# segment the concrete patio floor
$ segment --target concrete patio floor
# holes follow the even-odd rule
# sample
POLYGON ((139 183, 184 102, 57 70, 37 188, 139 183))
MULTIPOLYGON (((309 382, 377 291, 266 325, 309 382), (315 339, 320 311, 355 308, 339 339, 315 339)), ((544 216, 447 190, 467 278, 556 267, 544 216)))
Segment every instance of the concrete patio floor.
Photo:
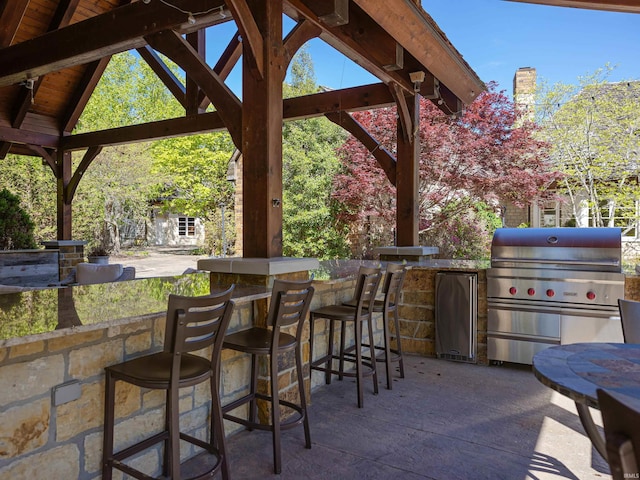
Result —
POLYGON ((591 445, 583 430, 572 402, 539 383, 531 372, 530 367, 509 365, 487 367, 414 356, 405 356, 406 379, 395 378, 392 390, 387 390, 384 372, 380 379, 380 393, 374 396, 370 377, 365 384, 364 408, 357 409, 354 379, 335 381, 314 391, 310 411, 312 449, 305 449, 302 426, 282 433, 283 473, 273 475, 271 433, 262 431, 243 431, 230 437, 227 442, 232 478, 245 480, 271 478, 288 479, 433 479, 444 480, 467 479, 573 479, 577 480, 610 478, 608 466, 591 445))

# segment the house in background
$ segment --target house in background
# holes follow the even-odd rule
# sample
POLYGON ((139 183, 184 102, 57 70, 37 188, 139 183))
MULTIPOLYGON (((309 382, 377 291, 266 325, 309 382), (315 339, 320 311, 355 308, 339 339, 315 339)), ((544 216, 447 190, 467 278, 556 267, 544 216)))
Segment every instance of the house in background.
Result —
POLYGON ((205 246, 205 227, 202 219, 179 214, 165 213, 157 206, 152 206, 149 211, 149 216, 145 219, 136 221, 129 219, 119 229, 121 247, 145 246, 195 248, 205 246))
POLYGON ((147 245, 152 246, 179 247, 196 247, 203 246, 205 242, 205 229, 203 219, 177 214, 165 213, 161 213, 154 207, 147 222, 146 241, 147 245))
MULTIPOLYGON (((592 218, 588 196, 584 193, 577 192, 575 202, 578 206, 575 212, 570 202, 554 201, 549 201, 540 205, 534 204, 523 208, 519 208, 511 204, 501 206, 503 226, 508 227, 528 226, 533 227, 592 227, 592 218)), ((623 258, 636 261, 640 256, 640 202, 636 201, 624 206, 614 204, 610 201, 603 199, 599 206, 601 214, 607 225, 621 228, 623 244, 623 258)), ((518 108, 525 109, 532 118, 535 113, 536 69, 529 67, 519 68, 514 77, 513 90, 514 102, 518 108)), ((607 90, 607 95, 611 95, 614 89, 630 85, 629 84, 608 84, 602 87, 607 90)), ((635 175, 631 167, 631 176, 626 178, 631 182, 637 185, 640 181, 637 171, 635 175)), ((640 155, 637 160, 629 159, 630 162, 640 163, 640 155)))
MULTIPOLYGON (((169 213, 163 212, 163 201, 159 198, 150 208, 146 221, 130 222, 121 228, 121 241, 123 245, 142 245, 168 247, 203 247, 206 243, 204 219, 197 217, 193 217, 178 213, 169 213)), ((230 158, 227 173, 227 181, 235 185, 235 197, 233 203, 229 207, 227 215, 235 217, 231 225, 235 225, 236 231, 229 236, 237 243, 237 238, 242 238, 242 208, 238 209, 234 205, 242 205, 242 183, 237 173, 241 167, 242 154, 236 149, 230 158)), ((222 223, 220 233, 226 254, 227 242, 224 223, 222 223)), ((237 253, 238 245, 230 245, 232 251, 237 253)))

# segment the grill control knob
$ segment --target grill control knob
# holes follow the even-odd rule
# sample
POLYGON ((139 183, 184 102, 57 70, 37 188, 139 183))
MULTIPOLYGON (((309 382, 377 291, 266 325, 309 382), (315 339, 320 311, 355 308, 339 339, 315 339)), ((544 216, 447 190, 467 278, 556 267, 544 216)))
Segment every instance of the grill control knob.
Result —
POLYGON ((535 295, 536 292, 534 288, 529 288, 527 291, 528 295, 531 296, 535 295))
POLYGON ((586 295, 587 299, 592 300, 594 300, 596 298, 596 294, 592 291, 588 291, 586 295))
POLYGON ((552 289, 547 289, 546 294, 549 297, 554 297, 555 295, 555 291, 552 289))
POLYGON ((513 287, 513 286, 509 288, 509 292, 511 295, 515 295, 517 292, 517 291, 516 287, 513 287))

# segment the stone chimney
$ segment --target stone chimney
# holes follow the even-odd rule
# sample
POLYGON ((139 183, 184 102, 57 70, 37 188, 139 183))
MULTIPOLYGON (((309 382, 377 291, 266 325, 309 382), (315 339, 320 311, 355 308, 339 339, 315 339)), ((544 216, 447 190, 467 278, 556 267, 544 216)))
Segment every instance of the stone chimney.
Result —
POLYGON ((537 78, 536 69, 531 67, 521 67, 516 71, 513 82, 513 95, 515 106, 523 112, 525 120, 533 120, 535 113, 534 109, 535 105, 536 82, 537 78))

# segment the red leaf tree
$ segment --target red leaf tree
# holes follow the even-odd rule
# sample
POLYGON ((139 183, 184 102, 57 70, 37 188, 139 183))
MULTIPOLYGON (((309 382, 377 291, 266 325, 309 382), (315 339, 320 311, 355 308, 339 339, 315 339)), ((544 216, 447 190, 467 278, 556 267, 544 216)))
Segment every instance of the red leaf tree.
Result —
MULTIPOLYGON (((501 203, 510 202, 520 207, 551 197, 544 189, 560 177, 548 162, 548 144, 535 138, 536 126, 525 120, 503 92, 495 92, 495 84, 490 82, 488 90, 479 96, 458 119, 445 114, 429 101, 422 99, 420 110, 420 243, 440 246, 441 256, 458 257, 481 257, 486 252, 491 232, 487 220, 501 203)), ((393 230, 395 223, 395 190, 374 158, 359 141, 351 136, 339 149, 344 171, 335 177, 333 198, 341 207, 338 220, 350 226, 354 255, 368 257, 375 246, 393 244, 393 230)), ((396 108, 388 108, 356 113, 354 117, 392 154, 396 154, 396 108)))

